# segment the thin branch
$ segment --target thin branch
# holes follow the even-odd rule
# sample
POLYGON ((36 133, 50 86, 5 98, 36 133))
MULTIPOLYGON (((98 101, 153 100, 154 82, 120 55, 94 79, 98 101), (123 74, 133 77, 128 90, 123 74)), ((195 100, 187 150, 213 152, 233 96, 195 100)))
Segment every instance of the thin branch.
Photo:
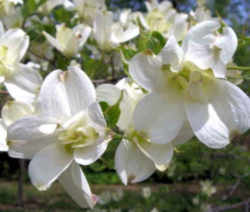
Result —
POLYGON ((22 207, 24 206, 23 197, 23 185, 24 181, 25 165, 25 161, 22 159, 17 160, 19 161, 19 171, 18 186, 18 194, 17 192, 18 198, 18 206, 22 207))
POLYGON ((8 95, 10 93, 6 92, 8 91, 0 90, 0 94, 3 94, 8 95))
POLYGON ((103 79, 93 80, 93 83, 97 85, 105 83, 113 83, 118 81, 119 79, 120 81, 120 78, 116 78, 110 77, 106 79, 103 79))
POLYGON ((225 211, 233 209, 241 208, 245 206, 246 210, 247 211, 248 211, 248 207, 250 202, 250 198, 247 199, 242 201, 238 203, 230 205, 226 205, 213 208, 213 212, 218 212, 225 211))
POLYGON ((238 178, 236 182, 231 188, 229 194, 224 196, 223 195, 223 199, 222 197, 223 201, 227 200, 228 198, 232 196, 235 191, 238 187, 240 185, 241 181, 242 178, 238 178))
POLYGON ((239 70, 246 71, 250 71, 250 67, 248 66, 230 66, 226 68, 229 68, 227 69, 234 70, 239 70))

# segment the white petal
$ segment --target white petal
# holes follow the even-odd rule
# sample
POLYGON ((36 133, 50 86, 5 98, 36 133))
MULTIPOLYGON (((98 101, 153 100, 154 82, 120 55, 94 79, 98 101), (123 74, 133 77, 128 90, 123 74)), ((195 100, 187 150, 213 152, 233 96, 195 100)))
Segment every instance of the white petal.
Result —
POLYGON ((110 47, 111 43, 111 27, 113 24, 113 14, 110 12, 106 12, 105 14, 99 13, 97 14, 95 18, 93 32, 94 30, 94 37, 102 49, 103 48, 110 47), (109 26, 108 28, 105 26, 109 26))
POLYGON ((71 115, 69 104, 67 97, 66 88, 65 90, 64 82, 60 78, 61 75, 63 75, 62 71, 58 70, 51 72, 45 79, 41 87, 39 96, 37 102, 37 108, 39 112, 40 113, 44 116, 50 117, 54 117, 57 120, 62 120, 71 115))
POLYGON ((4 33, 5 32, 4 27, 2 21, 0 21, 0 38, 4 33))
POLYGON ((59 178, 59 180, 62 185, 67 192, 71 197, 80 207, 84 208, 88 207, 93 208, 96 202, 95 197, 91 192, 89 185, 85 176, 81 169, 81 167, 74 162, 73 162, 69 168, 67 170, 63 172, 59 178))
POLYGON ((216 94, 212 100, 211 99, 211 104, 212 104, 216 112, 220 118, 226 125, 229 129, 232 137, 234 133, 243 133, 247 131, 250 127, 250 98, 239 88, 230 82, 223 80, 217 80, 217 87, 216 94))
POLYGON ((165 64, 171 64, 172 66, 173 67, 177 69, 178 72, 178 67, 182 61, 183 57, 183 52, 181 48, 177 42, 174 36, 171 36, 168 40, 165 46, 162 50, 160 54, 162 57, 162 62, 165 64))
POLYGON ((19 29, 9 29, 0 39, 0 46, 2 45, 7 47, 8 49, 8 54, 7 56, 9 60, 10 60, 12 64, 20 62, 21 60, 24 56, 28 48, 29 44, 29 38, 23 30, 19 29))
POLYGON ((88 114, 92 121, 101 128, 105 128, 106 126, 106 122, 101 109, 99 105, 100 104, 94 103, 92 104, 88 107, 88 114))
POLYGON ((152 143, 165 144, 171 141, 178 135, 181 128, 182 128, 185 117, 184 111, 183 104, 182 100, 175 96, 158 95, 153 93, 146 96, 140 101, 136 107, 134 114, 134 118, 135 130, 145 132, 149 137, 152 143))
POLYGON ((65 85, 67 92, 68 96, 68 100, 70 104, 71 112, 71 114, 75 114, 85 109, 91 104, 96 101, 96 94, 94 86, 92 82, 89 78, 85 73, 85 72, 76 66, 72 66, 68 68, 70 69, 67 73, 67 77, 65 81, 65 85))
POLYGON ((219 56, 216 56, 213 49, 206 45, 204 45, 190 41, 188 50, 186 53, 185 60, 193 63, 201 69, 207 69, 211 68, 213 70, 215 77, 220 78, 225 78, 226 72, 226 65, 221 61, 219 56))
POLYGON ((108 142, 106 141, 104 141, 99 144, 96 145, 96 144, 89 146, 81 148, 77 148, 74 152, 74 158, 76 162, 84 166, 89 165, 93 163, 101 157, 105 151, 108 145, 108 142))
POLYGON ((178 135, 177 136, 171 143, 175 146, 183 144, 191 139, 194 135, 193 131, 188 121, 185 121, 178 135))
POLYGON ((121 90, 115 86, 111 84, 103 84, 99 86, 98 86, 96 90, 97 96, 97 101, 100 102, 107 102, 110 106, 116 104, 118 101, 121 95, 121 90))
POLYGON ((217 46, 222 50, 221 53, 221 59, 225 65, 232 61, 232 58, 237 48, 238 42, 237 36, 233 30, 233 29, 229 27, 225 27, 224 26, 222 35, 218 38, 216 42, 216 46, 217 46))
POLYGON ((70 67, 68 72, 64 72, 57 70, 49 74, 42 85, 40 94, 38 100, 38 107, 41 113, 46 116, 53 117, 60 120, 70 117, 83 110, 87 109, 88 106, 94 102, 96 98, 95 94, 95 90, 93 84, 84 72, 80 69, 76 67, 70 67))
POLYGON ((181 13, 177 15, 176 14, 174 24, 172 26, 171 32, 172 31, 174 36, 175 36, 177 41, 182 41, 185 36, 188 30, 188 25, 187 18, 188 18, 187 14, 181 14, 181 13))
POLYGON ((58 144, 53 144, 46 147, 36 154, 30 162, 28 171, 32 184, 39 190, 44 190, 48 189, 53 182, 69 167, 73 159, 71 154, 67 153, 64 149, 63 146, 59 146, 58 144))
POLYGON ((111 38, 113 42, 118 44, 121 43, 126 42, 134 38, 139 35, 140 31, 138 26, 132 23, 131 23, 128 25, 126 30, 124 30, 122 26, 118 23, 112 26, 112 34, 111 38))
POLYGON ((43 34, 50 44, 58 50, 58 51, 63 52, 63 48, 60 44, 59 41, 46 32, 44 31, 43 30, 43 34))
POLYGON ((26 117, 28 118, 23 118, 17 121, 13 124, 8 127, 8 141, 10 141, 10 145, 9 156, 17 158, 28 158, 26 159, 32 158, 35 153, 39 151, 46 146, 56 141, 55 136, 53 132, 56 128, 57 125, 55 123, 51 123, 47 120, 41 119, 37 117, 26 117), (44 132, 42 129, 45 125, 48 131, 44 132))
POLYGON ((215 20, 208 20, 199 23, 192 27, 187 34, 183 42, 183 48, 185 53, 186 53, 189 47, 189 42, 191 41, 203 45, 208 44, 212 41, 211 40, 207 35, 214 33, 218 28, 219 30, 220 25, 219 21, 215 20))
POLYGON ((115 156, 115 168, 122 182, 126 185, 129 183, 135 183, 143 181, 149 177, 154 173, 155 169, 154 163, 141 152, 137 146, 133 143, 123 139, 119 145, 116 151, 115 156))
POLYGON ((0 119, 0 152, 2 151, 6 152, 4 151, 8 151, 7 138, 7 131, 6 127, 7 128, 4 123, 2 119, 0 119))
POLYGON ((150 159, 155 163, 156 168, 163 172, 160 167, 165 167, 167 168, 173 156, 173 148, 171 143, 165 144, 156 144, 147 142, 143 142, 137 144, 141 151, 150 159))
POLYGON ((156 90, 164 86, 164 78, 163 73, 161 70, 161 61, 159 57, 152 55, 147 55, 143 53, 140 53, 135 56, 129 61, 129 71, 132 77, 138 84, 144 88, 149 91, 156 90))
POLYGON ((134 110, 136 105, 139 100, 138 101, 134 100, 131 96, 128 95, 128 92, 124 91, 123 96, 123 98, 120 104, 120 111, 121 111, 119 119, 117 123, 117 125, 121 130, 125 131, 129 129, 129 128, 132 124, 133 120, 133 116, 134 110))
POLYGON ((12 101, 8 101, 3 107, 1 113, 3 119, 5 124, 8 126, 10 125, 19 119, 23 118, 23 117, 32 115, 34 109, 31 105, 20 102, 12 101))
POLYGON ((196 65, 201 69, 207 69, 210 67, 214 66, 215 61, 214 60, 213 53, 212 49, 208 48, 208 46, 191 41, 190 40, 188 47, 189 47, 188 49, 185 53, 185 60, 190 61, 196 65))
POLYGON ((77 37, 80 37, 79 42, 79 48, 80 48, 85 44, 91 33, 91 28, 89 26, 81 24, 80 24, 75 27, 73 29, 74 32, 77 37))
POLYGON ((216 112, 211 104, 202 103, 198 102, 188 102, 186 105, 186 110, 187 116, 194 133, 202 143, 206 144, 208 147, 213 148, 222 148, 229 144, 229 131, 226 125, 221 121, 216 112))
POLYGON ((37 95, 39 92, 40 87, 42 83, 42 78, 38 71, 34 69, 27 65, 21 64, 19 64, 16 68, 18 69, 17 70, 15 74, 14 74, 10 77, 6 79, 5 83, 4 83, 8 91, 13 98, 17 101, 28 103, 32 103, 36 99, 37 95))
POLYGON ((221 80, 217 80, 214 89, 214 96, 210 99, 208 103, 189 102, 186 106, 187 115, 191 126, 196 136, 204 143, 208 146, 212 148, 222 148, 229 144, 231 139, 236 135, 240 133, 244 133, 248 129, 250 128, 250 101, 248 96, 236 86, 229 82, 221 80))

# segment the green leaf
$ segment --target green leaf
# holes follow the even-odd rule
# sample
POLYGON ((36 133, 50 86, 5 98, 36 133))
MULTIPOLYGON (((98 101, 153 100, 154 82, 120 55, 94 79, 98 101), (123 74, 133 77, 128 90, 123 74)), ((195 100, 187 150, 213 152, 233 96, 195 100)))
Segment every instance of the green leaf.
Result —
POLYGON ((162 34, 156 31, 153 31, 150 40, 148 42, 148 48, 152 50, 155 54, 158 54, 165 45, 166 41, 166 39, 161 35, 162 34))
POLYGON ((39 7, 40 6, 46 2, 48 0, 25 0, 23 5, 22 8, 22 13, 24 18, 26 18, 30 16, 34 13, 36 12, 36 11, 39 7))
POLYGON ((138 37, 137 42, 137 47, 139 51, 139 52, 147 50, 151 50, 153 53, 158 54, 164 46, 166 42, 166 40, 161 34, 161 33, 155 31, 153 32, 144 32, 138 37))
POLYGON ((130 60, 137 52, 136 50, 131 49, 121 46, 121 48, 120 48, 124 57, 126 60, 130 60))
POLYGON ((62 6, 57 6, 59 7, 55 7, 52 11, 52 14, 54 18, 56 21, 56 22, 60 23, 64 23, 69 27, 74 27, 72 26, 76 25, 76 19, 72 18, 74 17, 74 11, 71 11, 67 10, 62 6))
POLYGON ((102 58, 100 59, 92 58, 91 56, 91 52, 89 52, 87 48, 84 48, 81 52, 82 66, 83 69, 91 79, 106 79, 109 73, 108 71, 109 65, 104 62, 102 58))
POLYGON ((121 111, 120 110, 120 103, 123 97, 123 92, 121 92, 121 95, 119 99, 115 105, 110 106, 105 102, 100 102, 100 105, 103 111, 105 119, 107 123, 107 126, 112 129, 113 128, 115 128, 120 116, 121 111))

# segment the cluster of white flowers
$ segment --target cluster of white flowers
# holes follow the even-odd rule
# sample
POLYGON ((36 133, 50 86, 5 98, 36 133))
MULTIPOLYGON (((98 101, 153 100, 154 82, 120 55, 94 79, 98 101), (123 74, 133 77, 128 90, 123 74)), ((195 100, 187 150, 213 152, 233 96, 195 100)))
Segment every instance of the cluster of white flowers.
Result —
MULTIPOLYGON (((13 99, 3 106, 0 124, 0 151, 8 151, 9 157, 31 159, 28 171, 32 184, 40 190, 47 190, 57 179, 71 197, 82 207, 94 207, 98 199, 91 191, 81 167, 92 164, 103 155, 117 130, 110 129, 104 117, 100 104, 104 102, 110 106, 118 105, 120 112, 116 125, 122 138, 115 154, 115 168, 121 180, 124 184, 141 182, 151 176, 156 170, 163 171, 168 168, 176 147, 188 141, 194 136, 210 148, 223 148, 237 135, 243 133, 250 128, 250 99, 239 87, 228 80, 228 73, 234 76, 229 68, 233 63, 233 56, 237 48, 237 36, 233 30, 219 19, 212 17, 202 6, 189 14, 180 13, 175 10, 170 2, 166 1, 159 3, 155 0, 146 3, 147 12, 143 13, 126 10, 115 13, 108 11, 104 0, 49 0, 37 8, 38 13, 47 14, 60 5, 67 11, 75 12, 76 24, 71 27, 65 23, 58 23, 55 27, 55 35, 44 31, 40 34, 46 38, 40 45, 31 43, 26 30, 32 23, 34 17, 22 18, 21 9, 25 3, 21 1, 3 0, 0 4, 0 21, 0 81, 13 99), (116 52, 117 64, 127 63, 128 75, 116 84, 102 84, 96 87, 75 59, 82 58, 80 53, 85 46, 91 52, 90 59, 116 52), (141 33, 158 31, 167 42, 157 54, 150 49, 140 51, 130 60, 125 59, 120 47, 126 47, 136 52, 135 41, 141 33), (39 71, 45 61, 54 66, 55 55, 46 56, 52 51, 58 51, 71 63, 66 70, 48 70, 47 75, 39 71)), ((50 21, 44 18, 44 24, 50 21)))

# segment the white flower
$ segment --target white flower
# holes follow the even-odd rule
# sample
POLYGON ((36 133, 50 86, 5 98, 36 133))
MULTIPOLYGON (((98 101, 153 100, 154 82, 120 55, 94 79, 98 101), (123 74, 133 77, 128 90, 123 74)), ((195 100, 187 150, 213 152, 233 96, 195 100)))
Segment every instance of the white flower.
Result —
POLYGON ((136 15, 133 14, 131 10, 125 10, 123 11, 122 11, 119 18, 119 22, 113 24, 112 29, 112 35, 111 39, 112 39, 114 43, 122 43, 130 40, 134 38, 140 34, 139 26, 137 26, 135 22, 136 20, 136 15))
MULTIPOLYGON (((216 77, 223 75, 224 70, 218 69, 201 69, 206 67, 202 61, 209 65, 214 63, 214 57, 211 56, 211 52, 202 55, 197 53, 197 48, 192 48, 194 43, 192 39, 197 43, 198 36, 193 31, 207 24, 205 22, 191 30, 184 41, 183 48, 180 47, 174 37, 170 38, 160 54, 156 56, 150 53, 142 53, 135 56, 130 62, 129 67, 131 75, 136 82, 150 93, 141 100, 137 106, 134 113, 135 129, 142 132, 148 132, 149 137, 152 142, 160 144, 165 144, 171 142, 184 128, 187 133, 193 132, 201 142, 212 148, 221 148, 226 146, 237 133, 244 133, 250 126, 250 101, 248 96, 241 90, 233 84, 225 80, 216 77), (194 63, 202 66, 202 68, 194 65, 194 63), (196 54, 195 58, 191 56, 196 54)), ((219 42, 221 47, 220 54, 222 58, 227 60, 232 57, 232 50, 236 44, 232 43, 226 43, 227 40, 223 35, 219 42), (229 44, 233 48, 229 50, 229 44)), ((207 38, 205 32, 199 32, 201 43, 207 38)), ((210 35, 210 30, 206 28, 204 30, 208 31, 207 35, 210 35)), ((226 27, 223 32, 232 30, 226 27)), ((205 47, 201 45, 200 49, 208 47, 206 42, 205 47)), ((207 22, 208 26, 212 22, 207 22)))
POLYGON ((149 187, 144 187, 142 190, 142 196, 146 199, 148 199, 151 195, 151 188, 149 187))
POLYGON ((191 17, 193 21, 197 22, 201 22, 214 19, 218 19, 217 18, 213 18, 211 14, 210 10, 204 7, 197 7, 195 11, 191 11, 190 13, 190 17, 191 17))
POLYGON ((1 20, 7 28, 21 27, 21 26, 23 19, 20 7, 15 6, 24 2, 21 0, 2 0, 0 3, 0 16, 1 20))
POLYGON ((96 18, 97 14, 101 12, 106 11, 106 7, 105 0, 73 0, 74 4, 79 16, 85 21, 89 24, 92 25, 95 18, 96 18))
POLYGON ((158 0, 153 0, 149 1, 146 1, 145 4, 148 11, 149 12, 150 12, 154 10, 158 10, 163 13, 169 12, 167 11, 170 9, 172 9, 172 3, 169 1, 163 1, 159 3, 158 0))
POLYGON ((116 47, 121 43, 127 42, 135 37, 139 34, 139 27, 136 25, 130 20, 126 19, 126 23, 122 22, 123 20, 124 22, 124 17, 122 17, 122 21, 118 22, 114 22, 113 19, 113 13, 111 12, 105 12, 97 14, 97 15, 94 22, 93 34, 100 48, 105 50, 109 50, 116 47))
POLYGON ((142 91, 138 86, 127 79, 123 79, 115 86, 108 84, 103 84, 97 88, 97 95, 99 102, 104 101, 113 106, 119 99, 122 94, 123 97, 120 103, 120 107, 121 113, 117 125, 125 134, 115 153, 115 168, 122 182, 126 185, 129 183, 135 183, 140 182, 148 178, 157 169, 162 171, 166 169, 168 166, 173 154, 173 149, 172 144, 156 144, 151 142, 146 133, 143 133, 134 129, 133 116, 134 110, 138 102, 144 95, 142 91))
POLYGON ((52 46, 53 46, 59 51, 66 56, 69 57, 75 56, 78 52, 83 46, 87 40, 91 32, 91 28, 88 26, 81 24, 78 25, 71 29, 67 27, 63 24, 56 26, 56 38, 53 38, 52 36, 45 32, 43 32, 46 38, 52 46))
POLYGON ((209 198, 210 197, 214 194, 216 193, 216 187, 212 185, 212 184, 211 182, 207 180, 208 181, 203 181, 199 184, 201 184, 202 193, 206 194, 209 198))
POLYGON ((139 16, 143 26, 148 30, 153 31, 157 31, 163 34, 164 36, 169 37, 173 35, 175 36, 178 41, 184 40, 183 39, 187 32, 188 26, 187 18, 188 18, 187 14, 182 13, 178 13, 173 7, 172 9, 171 3, 165 1, 158 5, 156 5, 157 1, 156 0, 151 3, 145 3, 149 6, 146 7, 152 8, 148 10, 150 11, 146 14, 145 20, 142 16, 139 16), (150 6, 148 5, 153 4, 150 6))
POLYGON ((226 72, 226 65, 232 61, 232 58, 237 48, 237 37, 233 29, 227 26, 223 27, 218 21, 214 20, 210 20, 199 23, 190 29, 185 39, 183 44, 183 48, 185 55, 185 60, 190 61, 196 65, 201 69, 207 69, 211 68, 213 70, 215 77, 221 78, 225 78, 226 72))
POLYGON ((20 158, 28 158, 32 159, 29 165, 29 175, 32 183, 40 190, 47 190, 57 178, 61 182, 64 188, 81 207, 93 207, 96 202, 96 197, 92 195, 86 179, 79 165, 85 166, 94 162, 103 154, 107 147, 108 141, 104 139, 106 124, 100 109, 95 102, 96 100, 95 88, 85 73, 77 67, 69 67, 69 71, 65 72, 58 70, 51 72, 46 78, 42 85, 38 99, 37 107, 38 115, 27 117, 19 120, 13 124, 8 129, 8 140, 10 144, 10 150, 17 153, 20 158))
POLYGON ((8 15, 14 10, 15 5, 20 4, 24 3, 23 2, 22 0, 1 0, 0 5, 0 13, 1 13, 0 17, 8 15))
POLYGON ((10 94, 15 100, 29 103, 33 102, 36 95, 38 91, 42 81, 42 79, 38 71, 35 70, 31 64, 27 64, 27 65, 20 63, 26 52, 28 48, 29 44, 29 38, 23 30, 19 29, 11 29, 6 32, 5 33, 1 23, 0 22, 0 82, 4 84, 10 94))

